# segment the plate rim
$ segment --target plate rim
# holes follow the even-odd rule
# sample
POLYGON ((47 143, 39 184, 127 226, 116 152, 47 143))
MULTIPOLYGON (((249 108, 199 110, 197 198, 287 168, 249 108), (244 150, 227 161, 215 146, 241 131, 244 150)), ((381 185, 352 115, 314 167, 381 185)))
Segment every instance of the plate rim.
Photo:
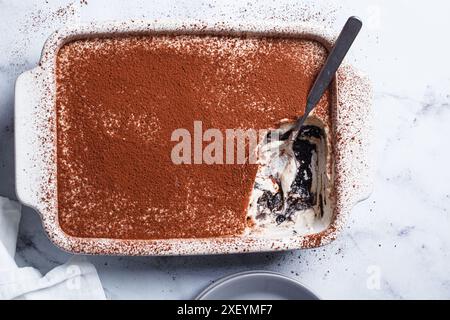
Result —
POLYGON ((253 275, 268 276, 280 279, 286 280, 305 290, 314 297, 314 300, 322 300, 318 294, 317 294, 307 286, 292 278, 288 276, 278 272, 265 270, 251 270, 247 271, 244 271, 231 274, 220 278, 216 281, 212 283, 202 290, 193 300, 204 300, 204 298, 207 294, 225 284, 238 279, 248 276, 253 275))

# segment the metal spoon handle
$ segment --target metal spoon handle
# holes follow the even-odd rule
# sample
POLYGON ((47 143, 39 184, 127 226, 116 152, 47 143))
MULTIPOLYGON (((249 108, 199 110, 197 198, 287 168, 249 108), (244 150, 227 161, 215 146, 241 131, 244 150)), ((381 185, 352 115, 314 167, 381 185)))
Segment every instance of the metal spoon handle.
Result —
POLYGON ((319 101, 332 80, 336 72, 354 41, 362 26, 362 22, 356 17, 350 17, 347 21, 342 30, 329 54, 327 59, 312 87, 307 98, 307 103, 304 115, 298 119, 293 131, 294 132, 293 139, 295 139, 305 119, 319 101))
POLYGON ((336 72, 343 60, 358 34, 362 26, 362 22, 356 17, 350 17, 345 24, 330 53, 324 65, 316 79, 312 88, 309 93, 307 100, 307 105, 311 108, 304 113, 309 113, 313 107, 317 104, 332 80, 336 72))

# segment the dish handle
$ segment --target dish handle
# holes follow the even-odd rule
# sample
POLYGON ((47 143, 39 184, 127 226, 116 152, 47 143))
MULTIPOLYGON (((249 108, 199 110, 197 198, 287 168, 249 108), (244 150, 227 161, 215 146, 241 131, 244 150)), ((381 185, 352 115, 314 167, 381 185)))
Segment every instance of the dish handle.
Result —
POLYGON ((365 74, 355 72, 358 74, 360 81, 360 85, 364 93, 360 93, 362 98, 363 104, 359 111, 359 115, 365 115, 359 119, 361 119, 361 126, 359 135, 363 138, 359 141, 359 145, 354 150, 360 149, 359 158, 355 159, 359 162, 359 178, 356 183, 359 187, 355 195, 354 204, 356 204, 369 198, 372 193, 374 185, 374 136, 374 117, 372 105, 372 87, 369 79, 365 74))
POLYGON ((41 195, 39 187, 45 174, 43 159, 37 155, 42 150, 44 135, 43 129, 45 128, 44 121, 49 121, 44 117, 49 114, 45 111, 43 71, 41 67, 36 68, 22 73, 17 79, 15 85, 15 103, 14 116, 15 138, 15 158, 16 194, 19 201, 26 205, 37 209, 41 195))
POLYGON ((338 121, 340 124, 337 134, 341 139, 345 141, 340 149, 341 166, 340 171, 344 181, 341 186, 345 189, 343 192, 348 199, 347 200, 352 206, 368 198, 372 192, 374 179, 373 148, 373 127, 372 90, 370 81, 368 77, 357 69, 349 65, 345 65, 342 69, 342 73, 340 77, 340 87, 339 87, 341 99, 339 109, 344 110, 338 113, 338 121))

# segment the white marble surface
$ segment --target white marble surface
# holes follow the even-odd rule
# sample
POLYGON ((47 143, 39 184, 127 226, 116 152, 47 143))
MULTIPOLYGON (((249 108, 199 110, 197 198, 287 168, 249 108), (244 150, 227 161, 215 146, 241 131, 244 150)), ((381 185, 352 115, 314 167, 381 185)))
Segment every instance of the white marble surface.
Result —
MULTIPOLYGON (((444 37, 450 28, 448 1, 326 1, 313 5, 308 1, 264 1, 252 6, 250 2, 158 1, 81 1, 26 1, 0 0, 0 194, 14 198, 13 100, 15 78, 22 72, 36 65, 44 41, 51 31, 63 25, 86 21, 140 18, 148 19, 169 18, 183 19, 187 17, 206 20, 249 19, 263 20, 273 17, 293 22, 305 17, 319 22, 325 19, 325 25, 338 30, 348 15, 357 14, 365 20, 365 27, 348 60, 368 73, 373 83, 374 91, 376 169, 374 191, 369 199, 355 207, 347 228, 335 242, 323 248, 282 253, 191 257, 89 257, 97 267, 107 294, 112 298, 191 298, 216 278, 242 270, 259 269, 278 271, 291 276, 311 287, 323 298, 450 298, 450 171, 446 168, 450 162, 449 142, 450 130, 450 65, 448 57, 450 47, 444 37)), ((20 265, 32 265, 44 272, 67 260, 70 256, 51 244, 44 234, 37 213, 24 207, 16 259, 20 265)))

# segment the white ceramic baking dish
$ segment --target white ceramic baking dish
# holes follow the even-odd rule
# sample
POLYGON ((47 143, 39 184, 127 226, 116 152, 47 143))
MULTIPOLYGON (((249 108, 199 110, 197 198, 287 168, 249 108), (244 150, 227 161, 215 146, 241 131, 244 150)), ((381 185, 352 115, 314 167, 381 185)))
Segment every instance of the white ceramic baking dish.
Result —
POLYGON ((335 201, 331 226, 321 233, 304 236, 291 236, 279 239, 247 236, 201 239, 133 240, 86 238, 73 237, 64 233, 58 222, 57 189, 55 85, 55 61, 59 48, 67 42, 75 39, 123 34, 175 33, 180 34, 241 34, 249 33, 265 36, 288 36, 315 39, 329 49, 334 41, 323 30, 309 25, 247 24, 208 25, 195 23, 133 21, 124 23, 89 24, 62 29, 52 34, 44 45, 39 66, 20 75, 16 81, 15 112, 16 182, 17 196, 23 204, 35 208, 41 216, 44 228, 50 239, 57 245, 67 251, 77 253, 139 255, 216 254, 282 250, 314 247, 326 244, 335 238, 338 231, 342 228, 353 206, 368 196, 371 190, 370 150, 371 126, 370 90, 368 80, 348 66, 339 70, 342 77, 335 78, 333 92, 332 133, 335 201))

